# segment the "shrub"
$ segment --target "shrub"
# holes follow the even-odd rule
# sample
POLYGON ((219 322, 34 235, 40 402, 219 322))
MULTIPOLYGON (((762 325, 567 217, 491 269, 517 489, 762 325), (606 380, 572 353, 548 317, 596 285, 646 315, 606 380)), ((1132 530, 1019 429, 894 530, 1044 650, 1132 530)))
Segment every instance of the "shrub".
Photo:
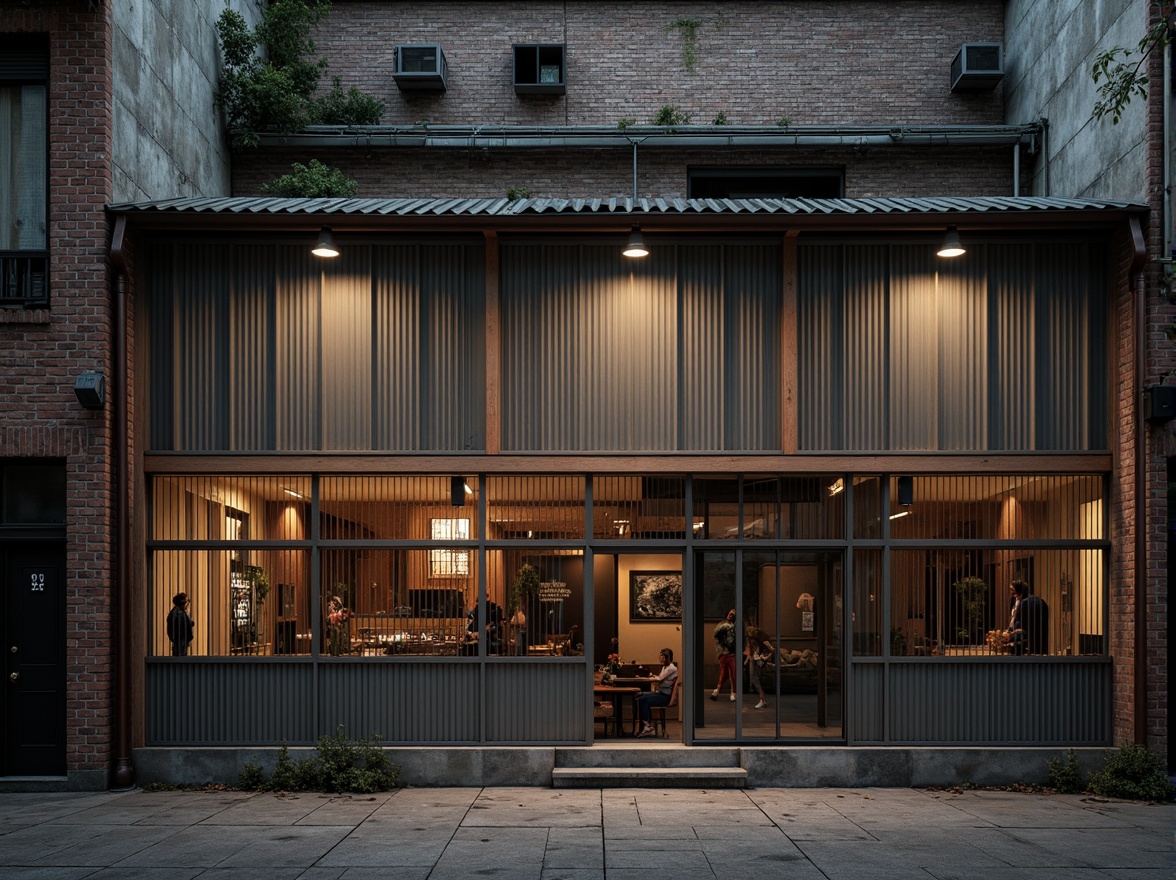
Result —
POLYGON ((638 123, 635 117, 623 117, 618 120, 618 129, 623 130, 638 123))
POLYGON ((720 111, 714 118, 711 125, 718 126, 728 125, 728 120, 725 112, 720 111))
POLYGON ((339 77, 334 77, 332 90, 316 101, 313 116, 316 124, 355 126, 378 124, 384 109, 384 103, 362 93, 355 86, 344 92, 339 77))
POLYGON ((510 187, 507 191, 507 196, 508 200, 512 201, 520 199, 530 198, 532 194, 528 187, 510 187))
POLYGON ((265 781, 264 773, 260 765, 246 762, 239 776, 237 787, 242 790, 257 791, 264 789, 265 781))
POLYGON ((656 114, 653 120, 653 125, 664 126, 685 125, 690 123, 691 115, 685 112, 673 105, 663 105, 656 114))
POLYGON ((1063 794, 1076 794, 1085 790, 1085 784, 1081 770, 1078 764, 1075 752, 1071 749, 1064 760, 1057 758, 1050 758, 1048 766, 1048 785, 1063 794))
POLYGON ((307 166, 294 162, 291 172, 264 184, 260 188, 263 193, 276 196, 296 198, 354 197, 359 189, 356 181, 346 178, 340 170, 311 159, 307 166))
POLYGON ((276 0, 265 8, 263 20, 251 31, 242 15, 231 9, 223 10, 216 25, 222 51, 223 65, 215 95, 216 104, 225 111, 228 126, 242 146, 259 144, 261 131, 292 132, 312 123, 359 125, 377 123, 384 104, 353 89, 344 92, 336 79, 334 89, 317 100, 313 97, 327 60, 314 57, 317 50, 309 35, 312 27, 324 18, 331 8, 330 0, 276 0))
POLYGON ((334 736, 324 736, 317 742, 318 755, 295 762, 290 756, 287 745, 283 743, 273 772, 268 780, 263 779, 260 767, 247 764, 240 777, 240 787, 268 791, 309 791, 370 793, 395 788, 398 782, 399 767, 392 763, 379 745, 380 736, 355 741, 347 740, 341 725, 334 736))
POLYGON ((1104 769, 1091 775, 1088 785, 1091 791, 1102 796, 1138 800, 1161 801, 1171 800, 1176 792, 1160 764, 1158 757, 1141 745, 1127 744, 1116 750, 1107 751, 1104 769))

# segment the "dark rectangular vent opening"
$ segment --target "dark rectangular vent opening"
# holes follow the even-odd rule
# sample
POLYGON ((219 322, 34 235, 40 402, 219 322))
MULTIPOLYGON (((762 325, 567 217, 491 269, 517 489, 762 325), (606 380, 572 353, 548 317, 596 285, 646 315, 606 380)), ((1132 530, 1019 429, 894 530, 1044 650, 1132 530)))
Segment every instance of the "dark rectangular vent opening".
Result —
POLYGON ((564 94, 566 90, 566 73, 565 46, 561 44, 547 45, 531 45, 513 45, 514 61, 514 87, 517 94, 564 94))
POLYGON ((409 44, 397 46, 395 52, 395 69, 393 75, 394 80, 401 91, 445 91, 447 86, 447 63, 440 44, 409 44))

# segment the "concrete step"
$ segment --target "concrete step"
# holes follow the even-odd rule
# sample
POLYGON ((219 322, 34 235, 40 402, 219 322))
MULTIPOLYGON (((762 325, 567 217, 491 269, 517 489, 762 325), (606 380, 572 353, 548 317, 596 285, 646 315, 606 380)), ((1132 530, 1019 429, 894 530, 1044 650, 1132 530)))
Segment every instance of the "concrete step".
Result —
POLYGON ((737 767, 555 767, 552 771, 552 788, 744 788, 747 784, 747 770, 737 767))
POLYGON ((727 747, 688 748, 679 744, 651 738, 643 740, 614 741, 589 747, 559 747, 555 748, 554 763, 555 768, 670 768, 687 769, 699 767, 708 768, 738 768, 742 766, 739 749, 727 747))

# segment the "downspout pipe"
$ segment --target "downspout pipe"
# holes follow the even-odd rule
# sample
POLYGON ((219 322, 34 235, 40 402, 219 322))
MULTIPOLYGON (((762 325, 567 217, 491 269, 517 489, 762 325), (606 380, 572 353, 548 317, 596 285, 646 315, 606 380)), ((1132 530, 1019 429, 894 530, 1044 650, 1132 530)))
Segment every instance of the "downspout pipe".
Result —
POLYGON ((1134 288, 1135 310, 1135 399, 1136 419, 1134 463, 1134 583, 1134 652, 1133 696, 1134 704, 1133 723, 1135 744, 1146 746, 1148 717, 1147 706, 1148 683, 1147 652, 1147 482, 1146 475, 1147 425, 1144 416, 1143 399, 1146 363, 1146 295, 1145 272, 1147 252, 1146 243, 1138 216, 1129 220, 1133 246, 1133 256, 1130 272, 1134 288))
POLYGON ((113 546, 116 576, 116 640, 114 648, 115 673, 114 762, 111 775, 111 789, 130 789, 136 784, 131 745, 131 607, 129 571, 130 545, 130 465, 128 423, 128 385, 127 284, 128 272, 124 250, 126 217, 121 215, 116 218, 110 253, 111 264, 114 271, 114 336, 115 340, 113 393, 115 412, 113 429, 116 464, 114 471, 116 522, 113 546))

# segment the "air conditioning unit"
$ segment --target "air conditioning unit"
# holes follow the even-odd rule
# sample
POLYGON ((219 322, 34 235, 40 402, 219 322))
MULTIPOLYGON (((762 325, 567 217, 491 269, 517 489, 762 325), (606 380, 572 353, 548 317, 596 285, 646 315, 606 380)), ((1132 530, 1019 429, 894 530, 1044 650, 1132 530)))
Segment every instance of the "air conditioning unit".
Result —
POLYGON ((440 44, 408 44, 395 46, 395 67, 393 78, 401 91, 446 91, 447 64, 440 44))
POLYGON ((1004 77, 1003 62, 1003 48, 1001 43, 964 43, 951 63, 951 91, 956 92, 993 90, 1004 77))
POLYGON ((513 46, 514 68, 514 87, 516 94, 538 94, 559 95, 566 94, 566 53, 564 44, 539 45, 535 44, 517 44, 513 46))

